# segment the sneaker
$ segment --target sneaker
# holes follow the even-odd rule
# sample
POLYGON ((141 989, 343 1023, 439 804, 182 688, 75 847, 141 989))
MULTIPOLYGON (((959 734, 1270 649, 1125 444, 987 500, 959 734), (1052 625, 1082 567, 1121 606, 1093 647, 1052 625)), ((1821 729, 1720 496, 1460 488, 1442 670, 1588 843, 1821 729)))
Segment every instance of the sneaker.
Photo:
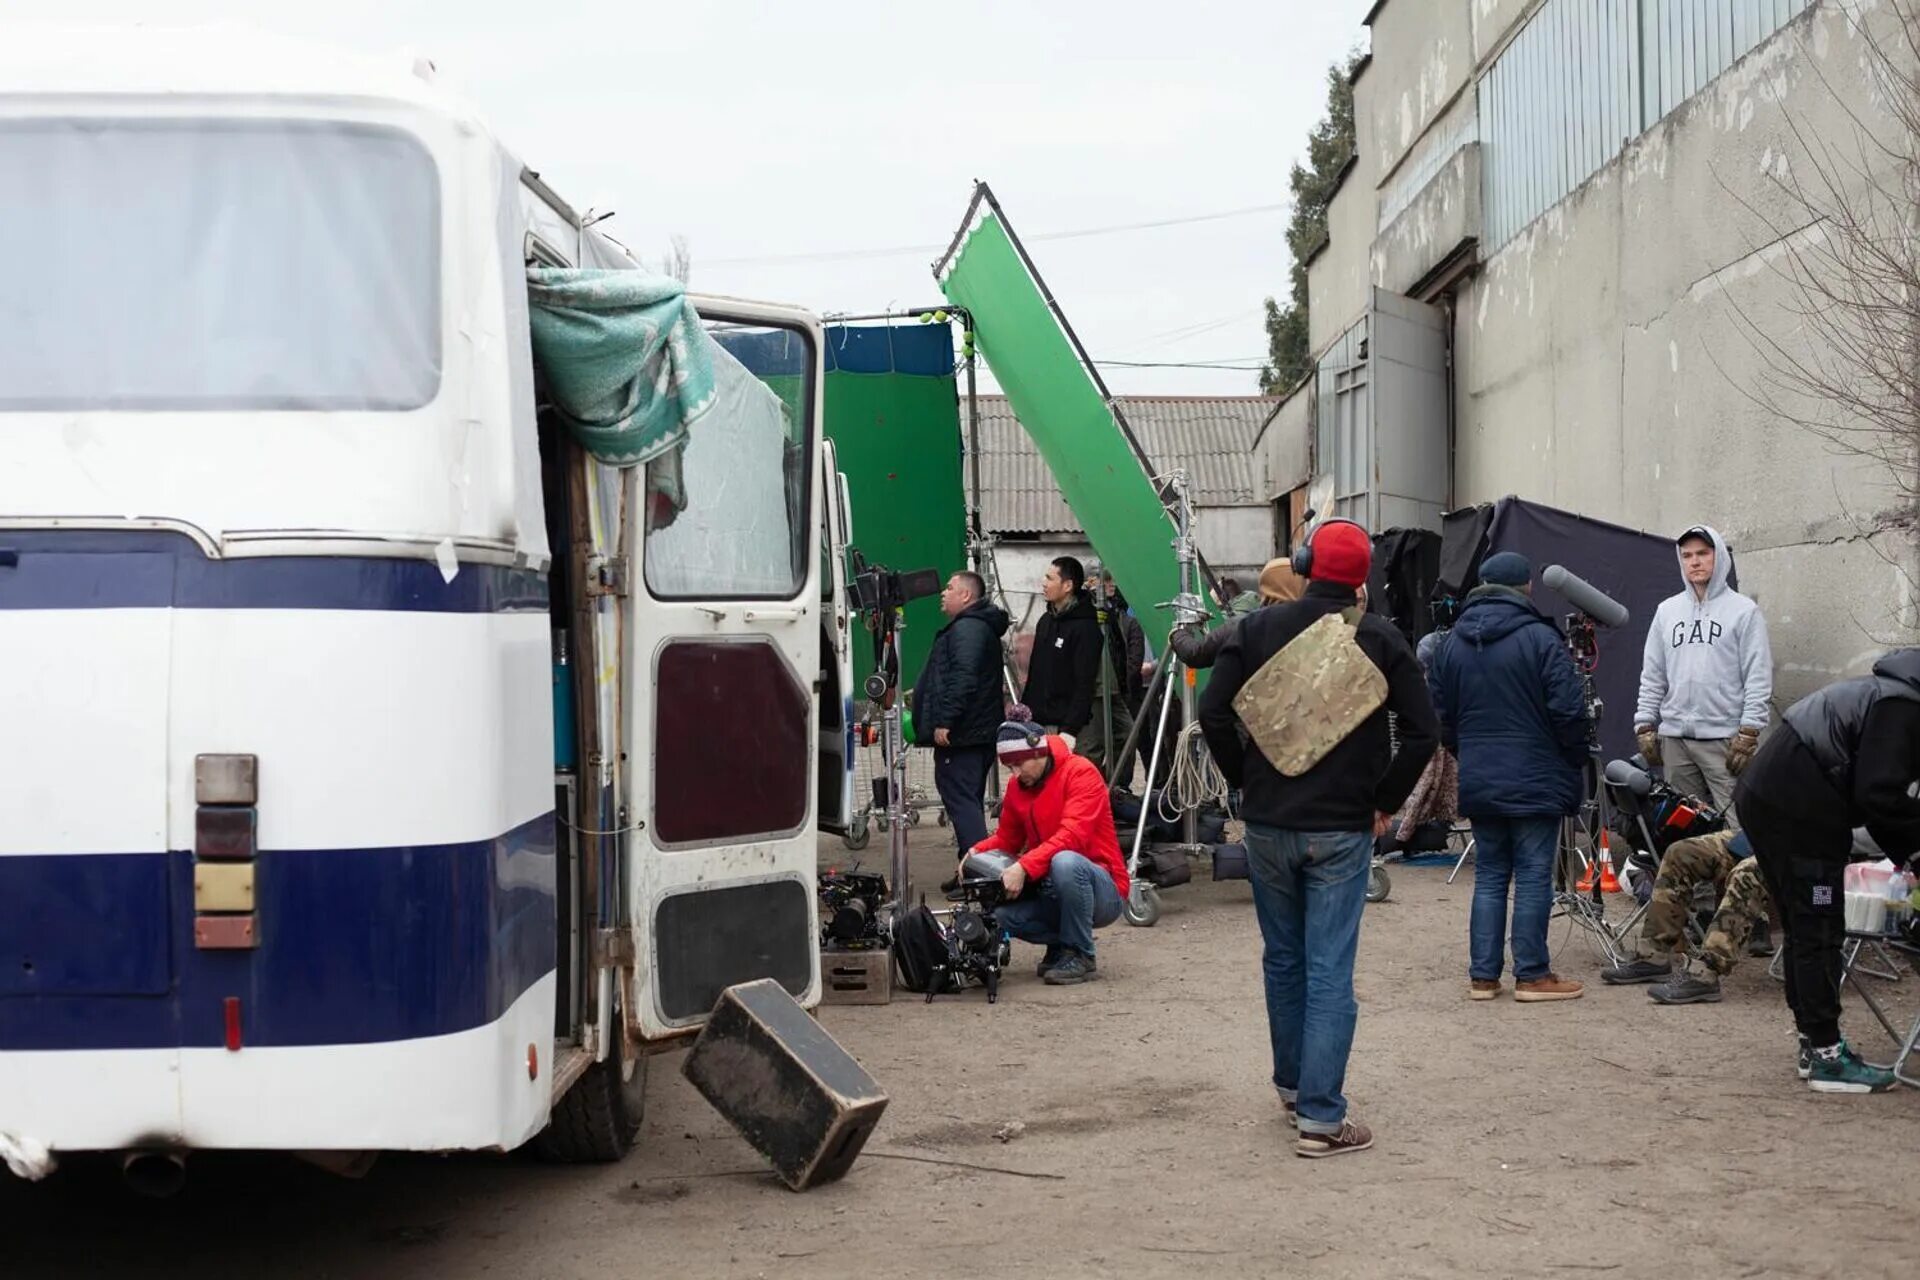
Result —
POLYGON ((1747 951, 1749 956, 1757 958, 1770 958, 1776 954, 1776 948, 1770 935, 1756 932, 1749 940, 1747 951))
POLYGON ((1286 1123, 1297 1131, 1298 1127, 1298 1117, 1296 1100, 1283 1097, 1282 1101, 1286 1123))
POLYGON ((1045 948, 1043 956, 1036 968, 1036 976, 1044 979, 1049 971, 1060 963, 1064 955, 1063 948, 1057 945, 1050 945, 1045 948))
POLYGON ((1675 975, 1667 982, 1649 987, 1649 995, 1654 1001, 1666 1005, 1674 1005, 1709 1002, 1718 1002, 1723 998, 1718 977, 1710 975, 1706 978, 1683 972, 1675 975))
POLYGON ((1487 1001, 1495 999, 1501 994, 1502 988, 1501 983, 1497 980, 1486 980, 1474 979, 1470 981, 1469 998, 1475 1001, 1487 1001))
POLYGON ((1076 985, 1098 977, 1095 958, 1068 949, 1061 960, 1044 974, 1043 981, 1049 985, 1076 985))
POLYGON ((1544 977, 1529 981, 1516 981, 1514 998, 1518 1002, 1542 1002, 1578 999, 1583 993, 1583 985, 1576 981, 1561 978, 1557 975, 1550 973, 1544 977))
POLYGON ((1799 1034, 1798 1039, 1797 1068, 1796 1074, 1800 1080, 1807 1080, 1811 1077, 1813 1050, 1809 1037, 1799 1034))
POLYGON ((1890 1070, 1869 1064, 1858 1058, 1843 1039, 1839 1044, 1828 1049, 1813 1051, 1810 1067, 1809 1086, 1812 1091, 1826 1093, 1879 1093, 1890 1088, 1896 1079, 1890 1070))
POLYGON ((1603 981, 1611 985, 1622 985, 1644 983, 1664 982, 1672 976, 1672 967, 1670 963, 1636 957, 1626 963, 1603 970, 1602 975, 1603 981))
POLYGON ((1373 1145, 1373 1135, 1366 1126, 1347 1120, 1336 1133, 1300 1133, 1296 1142, 1296 1154, 1305 1158, 1321 1158, 1367 1150, 1373 1145))

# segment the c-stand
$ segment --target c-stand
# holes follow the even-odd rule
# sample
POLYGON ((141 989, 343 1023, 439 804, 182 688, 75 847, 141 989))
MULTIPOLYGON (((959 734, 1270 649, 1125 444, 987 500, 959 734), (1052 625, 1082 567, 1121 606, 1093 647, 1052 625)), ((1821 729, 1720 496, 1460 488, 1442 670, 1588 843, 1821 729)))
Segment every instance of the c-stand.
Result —
POLYGON ((853 570, 851 584, 854 607, 866 615, 874 638, 874 670, 865 683, 864 693, 881 715, 884 779, 874 779, 875 803, 882 803, 888 819, 890 881, 892 889, 889 918, 896 921, 911 899, 907 845, 907 759, 899 685, 900 664, 898 632, 905 603, 940 591, 939 575, 932 569, 899 574, 880 566, 870 566, 858 550, 849 552, 853 570))
POLYGON ((1577 815, 1563 820, 1555 864, 1553 913, 1585 931, 1608 964, 1617 966, 1630 958, 1624 943, 1625 930, 1616 928, 1608 919, 1601 877, 1594 865, 1607 857, 1611 812, 1601 762, 1600 725, 1605 706, 1594 688, 1599 659, 1596 619, 1582 610, 1567 614, 1565 642, 1580 678, 1589 728, 1588 761, 1582 772, 1585 795, 1577 815))

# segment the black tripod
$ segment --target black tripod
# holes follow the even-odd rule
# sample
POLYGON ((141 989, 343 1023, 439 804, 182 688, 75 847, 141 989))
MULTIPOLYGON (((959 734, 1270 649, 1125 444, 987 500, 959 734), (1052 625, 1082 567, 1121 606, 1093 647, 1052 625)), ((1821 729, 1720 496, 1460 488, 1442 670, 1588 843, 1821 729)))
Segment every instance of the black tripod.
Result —
POLYGON ((1595 619, 1581 610, 1566 616, 1566 645, 1581 678, 1589 728, 1588 760, 1582 771, 1584 797, 1576 814, 1563 821, 1555 863, 1552 919, 1564 918, 1587 934, 1589 942, 1609 966, 1618 966, 1631 956, 1624 939, 1638 913, 1623 927, 1617 927, 1608 919, 1600 869, 1597 865, 1607 848, 1611 811, 1601 762, 1602 754, 1599 733, 1604 704, 1596 694, 1594 678, 1600 661, 1595 619))

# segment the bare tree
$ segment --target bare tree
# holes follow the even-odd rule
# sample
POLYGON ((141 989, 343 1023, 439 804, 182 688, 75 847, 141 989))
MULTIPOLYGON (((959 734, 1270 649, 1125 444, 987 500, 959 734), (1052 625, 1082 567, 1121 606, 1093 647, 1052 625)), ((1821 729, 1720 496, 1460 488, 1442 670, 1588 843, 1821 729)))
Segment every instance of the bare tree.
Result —
POLYGON ((1858 81, 1836 88, 1818 58, 1805 49, 1803 61, 1850 125, 1832 135, 1790 110, 1781 113, 1794 149, 1768 166, 1766 181, 1781 198, 1771 211, 1723 179, 1720 186, 1771 234, 1755 256, 1789 285, 1782 309, 1792 322, 1782 329, 1735 307, 1734 320, 1762 357, 1765 370, 1757 387, 1730 381, 1773 415, 1827 442, 1838 454, 1864 461, 1885 484, 1891 503, 1868 513, 1863 533, 1915 532, 1920 514, 1920 155, 1920 0, 1887 0, 1876 20, 1861 6, 1844 0, 1836 6, 1861 48, 1873 120, 1853 105, 1861 98, 1858 81))
POLYGON ((670 236, 670 250, 659 262, 660 273, 678 281, 683 285, 689 285, 692 261, 689 240, 683 234, 675 233, 670 236))

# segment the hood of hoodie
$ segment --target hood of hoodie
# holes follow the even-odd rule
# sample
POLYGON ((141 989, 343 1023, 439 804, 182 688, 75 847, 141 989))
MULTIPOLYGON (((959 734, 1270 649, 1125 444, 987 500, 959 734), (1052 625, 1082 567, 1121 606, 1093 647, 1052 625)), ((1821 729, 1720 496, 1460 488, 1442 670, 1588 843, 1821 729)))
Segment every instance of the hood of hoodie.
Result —
MULTIPOLYGON (((1715 554, 1714 566, 1705 599, 1711 600, 1729 591, 1728 581, 1732 566, 1732 559, 1727 545, 1721 534, 1711 526, 1697 525, 1687 532, 1703 532, 1711 541, 1715 554)), ((1676 562, 1680 565, 1683 590, 1691 596, 1694 591, 1693 585, 1686 578, 1680 546, 1677 542, 1675 546, 1676 562)))
POLYGON ((1098 629, 1098 613, 1092 601, 1085 594, 1074 596, 1072 603, 1065 609, 1049 606, 1059 624, 1083 625, 1098 629))
POLYGON ((1891 651, 1882 657, 1873 667, 1873 672, 1876 676, 1896 680, 1920 690, 1920 648, 1904 648, 1891 651))
POLYGON ((1478 646, 1495 642, 1529 625, 1541 625, 1557 631, 1524 594, 1515 589, 1495 586, 1477 588, 1471 593, 1452 631, 1467 642, 1478 646))
POLYGON ((966 619, 981 621, 987 624, 995 637, 1003 636, 1010 627, 1010 618, 1007 612, 991 602, 982 600, 976 601, 950 622, 949 626, 966 619))

